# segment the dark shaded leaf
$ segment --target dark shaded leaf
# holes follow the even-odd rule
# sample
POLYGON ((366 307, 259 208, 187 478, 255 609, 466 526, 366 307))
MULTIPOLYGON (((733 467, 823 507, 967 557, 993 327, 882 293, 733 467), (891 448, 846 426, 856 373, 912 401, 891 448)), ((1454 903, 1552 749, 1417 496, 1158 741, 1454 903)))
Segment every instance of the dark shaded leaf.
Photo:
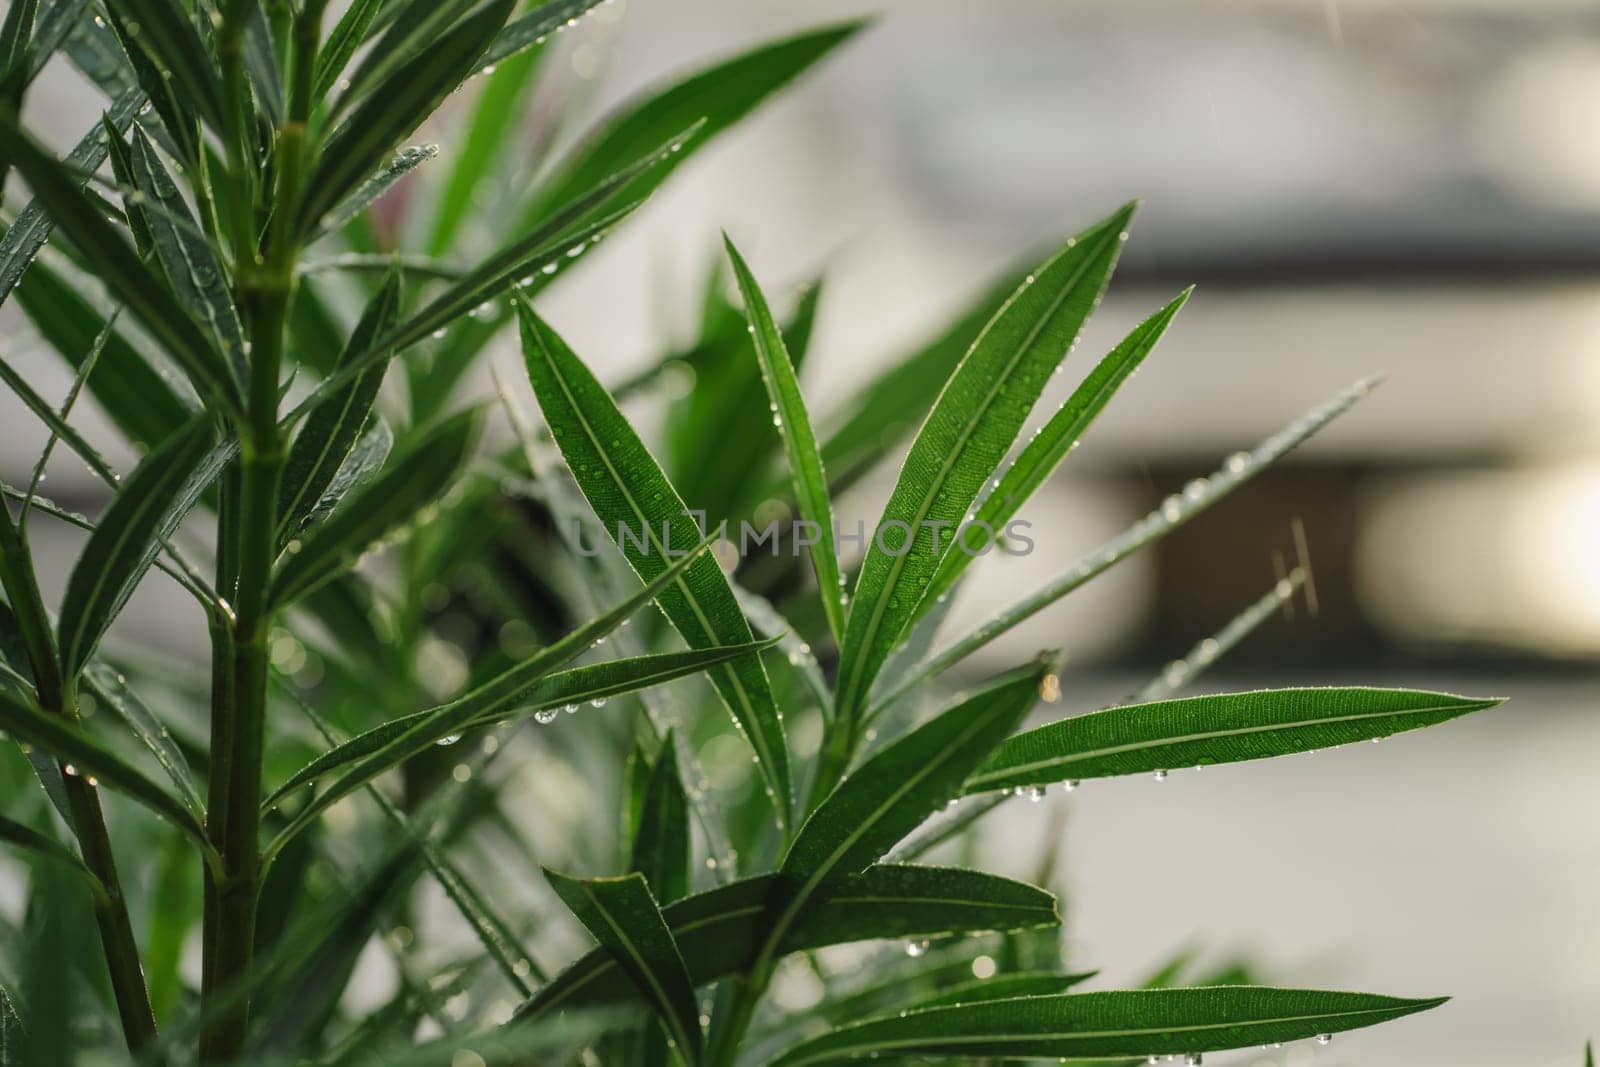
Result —
POLYGON ((698 1020, 698 1008, 687 967, 672 934, 643 876, 637 872, 618 878, 580 880, 546 869, 544 874, 554 890, 645 996, 670 1036, 678 1054, 692 1067, 701 1061, 704 1039, 698 1020))
POLYGON ((413 448, 352 498, 348 504, 297 542, 291 540, 274 574, 268 600, 277 608, 283 608, 353 566, 361 556, 402 527, 419 520, 421 512, 456 484, 458 475, 471 456, 481 422, 481 410, 470 409, 449 418, 425 434, 413 448))
POLYGON ((307 193, 298 212, 297 231, 305 236, 322 225, 322 217, 386 163, 400 141, 412 132, 459 83, 514 7, 514 0, 492 0, 458 22, 380 83, 329 138, 316 168, 306 182, 307 193))
POLYGON ((215 397, 232 413, 239 412, 239 400, 228 366, 181 303, 148 269, 134 250, 81 189, 77 177, 18 128, 14 119, 0 114, 0 150, 7 151, 52 219, 94 263, 99 276, 187 373, 201 392, 215 397))
POLYGON ((8 691, 0 688, 0 727, 25 744, 36 746, 73 768, 76 773, 94 778, 101 784, 125 794, 186 833, 209 854, 210 847, 201 824, 185 806, 137 769, 63 719, 48 714, 8 691))
POLYGON ((211 419, 201 415, 159 445, 120 485, 118 493, 79 556, 66 586, 58 628, 63 675, 74 678, 88 661, 103 634, 117 616, 161 548, 231 456, 230 445, 214 446, 211 419))
MULTIPOLYGON (((1014 930, 1059 924, 1054 898, 1042 889, 994 875, 955 868, 877 865, 846 880, 787 932, 778 950, 779 955, 862 940, 926 938, 977 932, 1014 930)), ((662 913, 674 935, 696 986, 703 985, 748 967, 766 930, 766 904, 779 876, 761 875, 694 895, 663 908, 662 913)), ((631 983, 605 952, 595 950, 561 973, 518 1013, 525 1016, 629 1000, 635 996, 631 983)))
POLYGON ((631 869, 644 875, 656 899, 667 905, 686 896, 690 885, 690 844, 688 804, 678 765, 674 732, 669 730, 662 743, 660 754, 650 773, 631 846, 631 869))
MULTIPOLYGON (((278 508, 279 521, 278 544, 280 548, 298 534, 352 452, 369 419, 388 364, 381 358, 344 388, 332 394, 310 411, 297 433, 283 471, 278 508)), ((398 319, 401 295, 401 276, 392 270, 381 289, 369 302, 342 352, 340 363, 366 351, 378 336, 389 331, 398 319)))

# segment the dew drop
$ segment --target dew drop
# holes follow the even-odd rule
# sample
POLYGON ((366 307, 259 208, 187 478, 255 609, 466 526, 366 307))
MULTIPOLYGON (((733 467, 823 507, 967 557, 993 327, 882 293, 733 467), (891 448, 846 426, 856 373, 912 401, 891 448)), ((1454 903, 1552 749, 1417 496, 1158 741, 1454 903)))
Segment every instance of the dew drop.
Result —
POLYGON ((929 941, 925 940, 907 942, 906 951, 907 956, 914 958, 919 958, 923 956, 928 952, 930 945, 929 941))
POLYGON ((1164 769, 1159 769, 1154 772, 1153 777, 1157 782, 1165 781, 1168 777, 1168 771, 1164 769))
POLYGON ((558 714, 557 709, 551 708, 538 709, 534 714, 535 721, 541 724, 548 724, 554 721, 558 714))
POLYGON ((447 747, 455 744, 460 741, 460 734, 451 734, 436 740, 435 745, 442 747, 447 747))

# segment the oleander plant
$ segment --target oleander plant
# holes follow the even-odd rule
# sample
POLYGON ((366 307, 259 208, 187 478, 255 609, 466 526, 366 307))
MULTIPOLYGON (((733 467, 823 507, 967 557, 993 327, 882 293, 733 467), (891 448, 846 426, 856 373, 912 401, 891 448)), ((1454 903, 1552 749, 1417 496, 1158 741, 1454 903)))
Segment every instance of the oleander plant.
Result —
POLYGON ((1390 688, 1309 688, 1181 697, 1177 692, 1298 592, 1297 570, 1121 706, 1070 713, 1052 652, 983 678, 973 654, 1250 480, 1370 391, 1359 382, 1178 493, 1124 533, 966 634, 941 629, 973 561, 1006 547, 1015 520, 1173 323, 1190 293, 1178 293, 1096 363, 1027 441, 1022 432, 1108 284, 1135 210, 1124 206, 991 286, 936 336, 819 418, 798 385, 823 293, 819 280, 772 303, 731 240, 702 289, 697 328, 628 380, 603 384, 540 312, 541 300, 686 162, 864 28, 836 24, 760 46, 647 89, 576 134, 584 86, 567 76, 570 39, 622 14, 593 0, 10 0, 0 37, 1 301, 12 304, 0 376, 45 443, 39 455, 9 456, 0 529, 0 881, 0 1063, 805 1065, 875 1058, 1137 1062, 1312 1041, 1434 1008, 1442 999, 1273 987, 1247 965, 1202 973, 1175 961, 1136 989, 1105 989, 1064 953, 1050 851, 1035 885, 970 868, 1000 806, 1093 779, 1302 753, 1443 723, 1496 701, 1390 688), (104 103, 76 142, 29 123, 38 75, 68 66, 104 103), (193 607, 166 620, 188 653, 155 652, 121 613, 143 585, 193 607), (841 522, 833 501, 886 461, 899 472, 876 524, 841 522), (49 468, 83 466, 105 489, 92 517, 43 491, 49 468), (64 576, 41 575, 33 548, 47 537, 75 556, 64 576), (60 358, 49 374, 21 373, 18 351, 60 358))

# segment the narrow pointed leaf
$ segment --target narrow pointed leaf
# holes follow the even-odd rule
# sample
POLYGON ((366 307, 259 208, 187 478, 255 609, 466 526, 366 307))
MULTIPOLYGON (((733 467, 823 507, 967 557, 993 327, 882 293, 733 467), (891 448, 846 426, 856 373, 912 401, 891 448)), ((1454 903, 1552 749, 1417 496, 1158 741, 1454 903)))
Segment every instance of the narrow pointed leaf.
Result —
POLYGON ((172 385, 130 344, 117 327, 108 328, 106 318, 46 261, 35 262, 17 289, 18 303, 43 338, 75 369, 79 369, 99 338, 104 335, 104 345, 86 384, 91 394, 122 434, 146 451, 153 448, 188 422, 193 412, 172 385))
POLYGON ((472 408, 448 419, 426 434, 415 446, 360 492, 344 507, 298 542, 291 541, 273 577, 269 598, 274 607, 283 608, 353 566, 363 554, 407 524, 416 521, 420 512, 451 488, 471 455, 481 422, 481 411, 472 408))
POLYGON ((1064 973, 1046 972, 1025 972, 1004 974, 963 983, 909 1006, 909 1010, 921 1010, 930 1008, 1011 999, 1024 996, 1040 996, 1061 994, 1095 976, 1097 972, 1064 973))
POLYGON ((572 25, 585 14, 600 4, 604 0, 549 0, 536 6, 526 14, 512 20, 496 35, 477 66, 480 71, 543 43, 550 36, 572 25))
POLYGON ((780 932, 818 895, 826 896, 830 887, 883 857, 894 845, 961 792, 961 784, 1018 725, 1037 701, 1040 682, 1052 668, 1047 660, 1000 676, 986 683, 981 690, 881 749, 835 787, 804 823, 780 866, 781 912, 774 926, 780 932))
POLYGON ((880 520, 857 583, 840 661, 838 707, 847 722, 859 714, 879 669, 912 620, 915 609, 939 565, 941 551, 949 551, 949 535, 965 517, 980 490, 1000 464, 1037 399, 1098 302, 1113 269, 1133 209, 1131 205, 1077 237, 1029 276, 981 333, 955 371, 911 447, 894 490, 880 520))
POLYGON ((670 729, 662 744, 660 755, 650 774, 631 848, 631 869, 644 875, 656 899, 666 905, 688 895, 690 880, 690 845, 688 803, 678 767, 674 734, 670 729))
POLYGON ((134 242, 135 250, 142 258, 149 256, 154 249, 154 238, 144 205, 131 194, 138 189, 138 182, 135 174, 132 151, 108 115, 103 115, 103 125, 113 176, 119 189, 123 191, 123 208, 134 242))
MULTIPOLYGON (((663 573, 672 555, 702 536, 686 506, 636 433, 590 371, 554 332, 525 305, 521 306, 524 356, 535 394, 568 465, 596 515, 640 577, 647 581, 663 573)), ((786 824, 791 794, 788 755, 782 724, 764 666, 754 656, 712 671, 711 679, 753 748, 780 822, 786 824)), ((670 621, 692 648, 748 643, 753 637, 727 579, 713 558, 701 558, 673 585, 663 591, 660 602, 670 621)))
POLYGON ((370 94, 329 138, 318 165, 307 181, 308 192, 299 210, 298 231, 304 236, 319 226, 323 216, 388 161, 396 146, 419 125, 460 82, 514 7, 514 0, 492 0, 456 24, 376 86, 370 94))
POLYGON ((1404 999, 1377 995, 1243 986, 1066 994, 932 1008, 857 1023, 795 1046, 772 1061, 770 1067, 788 1067, 882 1056, 916 1057, 1092 1059, 1195 1054, 1295 1041, 1375 1025, 1439 1006, 1444 999, 1404 999))
POLYGON ((180 798, 197 817, 204 818, 204 804, 189 764, 168 730, 130 687, 119 673, 103 663, 91 663, 82 675, 82 687, 102 705, 109 708, 152 755, 178 789, 180 798))
MULTIPOLYGON (((1058 925, 1055 897, 1042 889, 996 875, 955 868, 877 865, 846 880, 787 932, 779 948, 779 955, 865 940, 923 938, 1058 925)), ((699 987, 747 967, 766 928, 766 904, 778 876, 761 875, 694 895, 664 907, 662 913, 680 947, 694 984, 699 987)), ((518 1013, 523 1017, 635 999, 631 984, 605 952, 589 953, 557 976, 518 1013)))
POLYGON ((261 4, 256 0, 249 3, 244 41, 244 61, 257 101, 261 103, 266 116, 275 123, 281 123, 284 117, 284 97, 271 31, 261 4))
POLYGON ((369 420, 367 427, 338 468, 332 480, 312 508, 305 521, 306 527, 315 526, 341 508, 349 497, 372 480, 384 466, 393 448, 394 443, 393 432, 381 416, 375 415, 369 420))
POLYGON ((108 8, 129 30, 133 46, 145 54, 160 76, 217 132, 223 129, 223 100, 220 76, 210 59, 211 51, 203 42, 187 8, 176 0, 109 0, 108 8))
POLYGON ((435 257, 448 253, 462 224, 480 208, 486 183, 496 180, 499 164, 523 138, 515 125, 524 118, 529 97, 537 85, 543 51, 528 51, 502 63, 491 57, 495 46, 506 33, 502 30, 480 62, 480 70, 486 65, 496 65, 494 70, 484 72, 485 85, 477 96, 464 132, 455 142, 447 175, 435 198, 426 249, 435 257))
POLYGON ((326 98, 340 78, 351 57, 365 39, 374 20, 388 0, 353 0, 341 15, 319 51, 314 74, 314 99, 326 98))
MULTIPOLYGON (((0 304, 4 303, 48 239, 56 223, 47 207, 36 198, 23 208, 0 240, 0 304)), ((76 181, 80 187, 91 173, 105 161, 107 150, 102 123, 96 123, 77 143, 64 160, 66 167, 77 176, 76 181)), ((144 97, 135 90, 117 96, 106 113, 115 129, 125 129, 142 103, 144 97)), ((0 146, 0 155, 7 150, 0 146)))
MULTIPOLYGON (((344 388, 332 394, 310 412, 297 433, 284 468, 280 490, 278 544, 280 548, 302 528, 354 448, 369 420, 388 362, 379 360, 344 388)), ((392 271, 380 290, 367 305, 340 357, 341 363, 368 350, 377 337, 389 331, 398 318, 401 294, 400 275, 392 271)))
POLYGON ((699 552, 679 560, 675 566, 616 607, 489 682, 421 719, 410 731, 392 739, 384 738, 382 746, 350 769, 295 817, 294 821, 276 838, 271 850, 276 851, 328 807, 415 750, 415 743, 420 736, 435 740, 465 728, 477 720, 490 719, 515 708, 532 683, 581 655, 648 603, 699 556, 699 552))
POLYGON ((995 489, 981 502, 971 519, 973 528, 954 541, 924 593, 915 617, 925 615, 940 597, 948 595, 974 558, 991 548, 990 530, 997 536, 1068 455, 1126 380, 1135 372, 1155 346, 1191 293, 1187 291, 1140 324, 1089 374, 1001 476, 995 489))
POLYGON ((499 250, 463 276, 415 316, 401 330, 397 341, 402 347, 459 318, 526 279, 530 288, 544 268, 571 256, 604 231, 592 229, 596 214, 604 210, 606 230, 643 202, 636 197, 612 210, 609 206, 618 191, 641 174, 665 164, 701 128, 693 122, 667 139, 563 206, 522 237, 499 250))
POLYGON ((1019 735, 1006 741, 967 782, 967 793, 1048 785, 1057 782, 1252 760, 1322 749, 1434 725, 1500 703, 1500 699, 1483 699, 1420 691, 1364 688, 1313 688, 1260 691, 1197 697, 1115 708, 1063 720, 1019 735))
POLYGON ((668 1032, 679 1056, 693 1067, 701 1060, 703 1039, 692 981, 681 953, 643 875, 636 872, 619 878, 580 880, 546 869, 544 874, 554 890, 644 994, 668 1032))
POLYGON ((412 69, 412 65, 447 32, 471 13, 483 10, 477 0, 388 0, 369 30, 369 36, 380 29, 382 34, 373 42, 347 80, 349 87, 343 91, 335 106, 336 112, 344 109, 353 101, 359 101, 375 89, 381 90, 401 69, 412 69))
POLYGON ((265 801, 269 806, 299 787, 375 752, 385 751, 384 763, 369 768, 377 774, 448 737, 476 727, 625 694, 694 674, 718 663, 770 647, 770 643, 753 643, 713 649, 666 653, 605 662, 537 676, 524 664, 449 704, 392 720, 349 739, 301 768, 265 801), (406 745, 391 750, 390 744, 405 737, 406 745))
POLYGON ((17 127, 13 118, 0 115, 0 149, 8 153, 53 221, 94 263, 98 275, 184 370, 202 393, 213 395, 237 413, 238 399, 229 367, 184 306, 148 269, 135 251, 82 190, 76 177, 17 127))
POLYGON ((172 534, 231 455, 228 445, 214 446, 211 421, 202 415, 154 449, 126 479, 74 565, 62 603, 58 639, 63 673, 68 679, 77 675, 158 554, 162 542, 172 534))
POLYGON ((1369 379, 1357 382, 1266 439, 1249 452, 1236 453, 1208 478, 1196 480, 1183 494, 1169 497, 1161 506, 1081 560, 1075 566, 1015 604, 999 612, 925 661, 877 704, 884 707, 904 693, 962 660, 1135 552, 1161 538, 1206 509, 1261 472, 1370 393, 1376 381, 1369 379))
MULTIPOLYGON (((335 232, 373 204, 403 178, 422 165, 438 156, 439 148, 436 143, 404 147, 394 154, 387 165, 359 185, 342 201, 325 214, 307 238, 308 243, 328 233, 335 232)), ((386 267, 393 263, 394 256, 377 257, 386 267)))
POLYGON ((189 835, 210 851, 202 825, 187 808, 147 776, 74 726, 33 706, 4 689, 0 689, 0 727, 21 742, 47 752, 63 763, 70 764, 76 773, 95 778, 100 784, 125 794, 189 835))
POLYGON ((524 218, 539 219, 554 206, 569 202, 702 117, 707 124, 693 143, 662 167, 640 176, 628 188, 628 196, 643 196, 662 183, 677 166, 721 132, 738 122, 761 102, 855 34, 864 24, 855 22, 818 29, 748 51, 664 88, 649 90, 606 119, 575 148, 540 187, 524 218))
POLYGON ((144 128, 136 121, 132 129, 133 139, 131 159, 136 185, 152 208, 142 213, 149 227, 155 252, 177 296, 185 305, 196 310, 213 341, 232 364, 242 384, 246 373, 242 334, 226 276, 211 247, 198 227, 144 128))
POLYGON ((836 642, 842 639, 845 623, 841 576, 834 537, 833 516, 826 477, 816 439, 784 341, 757 282, 730 240, 724 240, 749 321, 753 346, 784 445, 800 518, 816 527, 816 541, 809 550, 826 618, 836 642))
MULTIPOLYGON (((63 865, 83 877, 99 896, 104 897, 104 887, 77 855, 60 843, 26 826, 0 815, 0 842, 15 848, 63 865)), ((0 1064, 7 1063, 4 1057, 0 1054, 0 1064)), ((0 1053, 4 1052, 3 1044, 0 1044, 0 1053)))

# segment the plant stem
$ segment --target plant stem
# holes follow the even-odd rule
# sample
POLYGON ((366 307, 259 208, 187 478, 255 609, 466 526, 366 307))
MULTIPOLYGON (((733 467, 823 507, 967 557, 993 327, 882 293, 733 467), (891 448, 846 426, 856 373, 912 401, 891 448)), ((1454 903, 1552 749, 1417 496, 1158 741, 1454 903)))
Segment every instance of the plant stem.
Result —
MULTIPOLYGON (((250 998, 239 991, 253 964, 256 913, 262 878, 260 835, 263 762, 272 616, 269 591, 277 545, 277 502, 286 449, 278 425, 279 386, 297 249, 290 224, 299 194, 305 131, 303 116, 296 114, 279 130, 275 148, 276 181, 265 257, 256 257, 253 240, 247 254, 236 258, 238 300, 250 333, 250 374, 246 425, 242 429, 237 491, 222 509, 218 530, 232 550, 224 553, 230 573, 223 587, 232 589, 233 626, 213 631, 212 795, 215 799, 208 828, 222 858, 222 877, 207 886, 207 901, 204 997, 216 1009, 201 1037, 201 1062, 216 1063, 234 1059, 243 1049, 250 1018, 250 998)), ((300 67, 313 59, 316 25, 308 31, 296 26, 295 81, 300 84, 300 67)), ((297 92, 296 113, 309 105, 297 92)))
MULTIPOLYGON (((104 886, 105 896, 95 900, 96 920, 122 1029, 130 1051, 137 1053, 155 1040, 156 1028, 131 923, 96 786, 61 763, 62 773, 74 830, 84 862, 104 886)), ((16 527, 4 505, 0 503, 0 577, 22 633, 40 706, 76 725, 78 716, 73 687, 60 673, 51 629, 37 584, 26 535, 16 527)))

